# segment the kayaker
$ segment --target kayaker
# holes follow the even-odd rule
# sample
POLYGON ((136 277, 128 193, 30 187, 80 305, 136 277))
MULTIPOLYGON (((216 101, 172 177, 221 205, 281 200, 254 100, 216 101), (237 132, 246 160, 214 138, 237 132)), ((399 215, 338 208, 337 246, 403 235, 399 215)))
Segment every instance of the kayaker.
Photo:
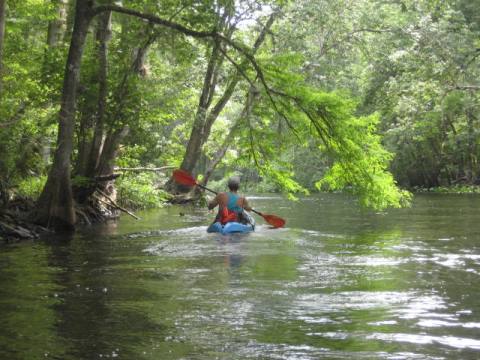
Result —
POLYGON ((249 215, 244 214, 244 210, 250 211, 251 209, 246 198, 238 195, 238 191, 240 186, 240 179, 238 176, 234 176, 228 179, 227 185, 229 189, 229 192, 222 192, 217 194, 215 198, 208 203, 209 210, 215 209, 216 205, 220 207, 214 222, 219 222, 223 225, 229 222, 249 223, 249 215))

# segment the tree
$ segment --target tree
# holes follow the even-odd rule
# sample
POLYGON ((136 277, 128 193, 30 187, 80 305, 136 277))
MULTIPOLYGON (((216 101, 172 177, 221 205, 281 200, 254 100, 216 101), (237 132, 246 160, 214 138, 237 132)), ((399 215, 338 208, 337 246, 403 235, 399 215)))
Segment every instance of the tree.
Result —
MULTIPOLYGON (((281 150, 299 140, 305 146, 314 144, 331 159, 324 179, 318 186, 328 185, 331 189, 348 188, 361 197, 363 203, 376 207, 401 204, 405 194, 397 189, 393 179, 387 170, 391 155, 382 148, 377 132, 378 115, 356 116, 357 103, 342 92, 328 92, 335 84, 334 80, 322 87, 303 69, 299 55, 272 42, 260 48, 273 23, 275 14, 266 21, 252 46, 244 45, 254 36, 252 31, 234 32, 234 2, 204 3, 178 21, 173 21, 176 11, 169 17, 156 15, 160 11, 153 2, 132 3, 132 9, 114 5, 107 1, 98 6, 92 1, 77 1, 68 59, 66 63, 59 116, 57 146, 47 182, 38 202, 36 213, 38 221, 55 227, 72 229, 75 223, 71 185, 71 155, 77 160, 76 172, 90 177, 110 171, 122 138, 132 124, 135 132, 142 128, 133 122, 144 110, 138 94, 142 88, 140 76, 131 76, 144 68, 147 51, 159 37, 156 28, 166 29, 179 35, 171 39, 189 37, 197 52, 207 49, 206 69, 193 122, 179 121, 186 133, 191 132, 182 166, 194 171, 201 150, 207 142, 217 119, 233 97, 238 105, 246 92, 256 100, 252 103, 247 99, 246 114, 230 136, 240 142, 236 149, 244 160, 256 164, 261 175, 270 177, 284 190, 291 192, 303 189, 294 179, 291 164, 280 156, 281 150), (134 45, 135 51, 133 65, 109 67, 107 47, 110 13, 132 17, 141 20, 139 28, 147 29, 144 43, 134 45), (79 85, 82 57, 90 24, 94 17, 98 18, 95 49, 87 47, 88 72, 97 76, 95 80, 87 78, 79 85), (80 146, 77 152, 74 144, 76 128, 80 146), (77 97, 82 100, 77 108, 77 97), (81 121, 75 121, 78 113, 81 121), (223 92, 217 92, 222 86, 223 92)), ((330 51, 337 59, 354 52, 353 46, 346 46, 343 52, 330 51)), ((341 42, 341 37, 336 37, 329 48, 341 42)), ((332 66, 326 73, 331 76, 337 70, 332 66)), ((114 38, 111 47, 118 47, 118 39, 114 38)), ((127 53, 133 42, 125 42, 127 53)), ((351 4, 345 1, 345 12, 351 4)), ((349 27, 339 27, 339 33, 349 27)))
POLYGON ((3 52, 5 32, 5 24, 6 4, 6 0, 0 0, 0 98, 1 100, 2 91, 2 87, 3 67, 3 52))
MULTIPOLYGON (((89 25, 94 16, 109 11, 113 11, 146 19, 153 23, 171 28, 189 36, 202 39, 214 39, 218 41, 224 41, 233 46, 239 51, 244 51, 243 48, 216 31, 198 31, 189 29, 177 23, 154 16, 114 5, 102 5, 95 7, 92 2, 83 3, 79 1, 76 6, 76 10, 73 30, 69 53, 66 66, 59 119, 59 129, 56 149, 53 163, 44 189, 37 203, 36 210, 36 221, 60 229, 73 229, 76 220, 75 217, 74 206, 70 175, 70 157, 72 153, 75 118, 76 92, 79 79, 82 56, 89 25)), ((116 148, 112 143, 111 148, 116 148)))
MULTIPOLYGON (((242 72, 245 71, 248 64, 248 60, 244 60, 228 79, 228 82, 223 93, 218 99, 216 103, 212 106, 220 70, 219 68, 223 62, 223 56, 229 56, 225 54, 225 50, 221 49, 222 44, 216 42, 212 49, 211 56, 208 64, 203 87, 193 125, 192 130, 180 168, 188 172, 192 173, 196 166, 201 153, 201 149, 208 139, 211 131, 212 126, 232 96, 238 83, 242 78, 242 72)), ((269 18, 261 30, 252 48, 251 54, 255 54, 264 41, 267 33, 275 20, 277 13, 273 13, 269 18)), ((230 31, 227 28, 226 34, 230 31)))
POLYGON ((59 128, 56 148, 53 163, 45 186, 36 205, 35 215, 36 221, 59 229, 72 230, 76 221, 71 184, 70 156, 72 152, 77 88, 80 74, 81 61, 86 38, 89 26, 94 14, 91 2, 85 3, 81 1, 76 2, 74 27, 65 71, 59 119, 59 128))

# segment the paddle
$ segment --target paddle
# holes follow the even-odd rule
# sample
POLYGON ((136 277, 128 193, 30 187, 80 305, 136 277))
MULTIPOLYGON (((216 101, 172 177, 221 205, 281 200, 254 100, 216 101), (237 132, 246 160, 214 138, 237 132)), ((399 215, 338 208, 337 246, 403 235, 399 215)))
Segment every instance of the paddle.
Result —
MULTIPOLYGON (((175 181, 182 185, 189 186, 198 186, 202 188, 215 194, 219 194, 218 193, 198 183, 189 173, 185 171, 180 169, 175 169, 172 174, 175 181)), ((251 211, 263 217, 266 222, 271 225, 275 228, 279 228, 284 226, 286 222, 285 220, 275 215, 264 214, 253 209, 251 211)))

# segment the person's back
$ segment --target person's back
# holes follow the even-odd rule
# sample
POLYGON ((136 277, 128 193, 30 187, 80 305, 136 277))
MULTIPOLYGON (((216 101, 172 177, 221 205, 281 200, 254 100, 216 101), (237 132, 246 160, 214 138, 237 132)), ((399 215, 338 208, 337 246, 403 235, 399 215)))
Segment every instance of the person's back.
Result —
POLYGON ((228 222, 235 221, 242 222, 244 210, 250 211, 251 209, 246 198, 242 197, 237 194, 240 183, 239 177, 231 177, 228 181, 229 192, 223 192, 218 194, 213 200, 209 202, 208 207, 210 210, 219 205, 219 210, 215 219, 215 222, 220 222, 224 224, 228 222))

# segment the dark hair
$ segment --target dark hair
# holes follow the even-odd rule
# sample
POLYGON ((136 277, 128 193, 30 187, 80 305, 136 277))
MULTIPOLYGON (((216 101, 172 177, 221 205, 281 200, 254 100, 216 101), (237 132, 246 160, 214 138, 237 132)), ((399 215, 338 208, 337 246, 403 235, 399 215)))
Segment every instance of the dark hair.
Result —
POLYGON ((239 187, 239 184, 229 184, 228 187, 231 191, 238 191, 239 187))
POLYGON ((227 184, 229 189, 232 191, 236 191, 238 190, 240 185, 240 181, 239 177, 235 176, 229 179, 227 184))

